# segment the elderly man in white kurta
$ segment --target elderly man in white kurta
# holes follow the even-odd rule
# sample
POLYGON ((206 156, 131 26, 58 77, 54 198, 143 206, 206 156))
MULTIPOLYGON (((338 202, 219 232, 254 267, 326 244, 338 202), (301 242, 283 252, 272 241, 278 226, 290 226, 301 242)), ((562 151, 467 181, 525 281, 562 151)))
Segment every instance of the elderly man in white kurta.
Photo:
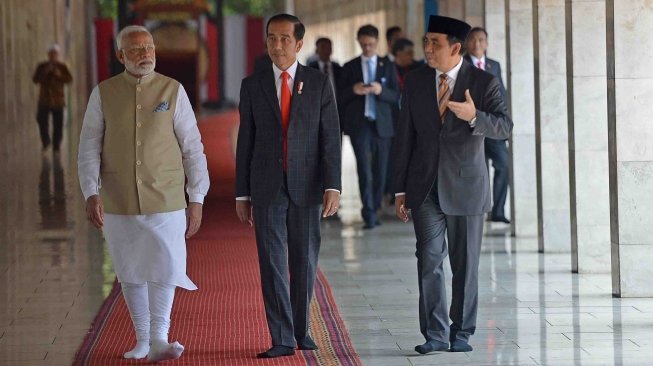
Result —
POLYGON ((96 227, 103 230, 113 262, 114 268, 133 322, 138 344, 123 357, 137 359, 146 357, 153 362, 181 357, 184 347, 177 342, 168 343, 168 332, 175 287, 193 290, 198 289, 186 274, 186 239, 196 233, 201 223, 202 204, 209 187, 206 159, 195 117, 186 92, 179 82, 154 72, 155 56, 153 38, 146 28, 139 26, 129 26, 122 30, 117 37, 117 58, 125 65, 126 71, 101 83, 92 91, 82 127, 79 150, 79 179, 86 202, 87 217, 96 227), (189 202, 187 210, 184 192, 185 178, 189 202))

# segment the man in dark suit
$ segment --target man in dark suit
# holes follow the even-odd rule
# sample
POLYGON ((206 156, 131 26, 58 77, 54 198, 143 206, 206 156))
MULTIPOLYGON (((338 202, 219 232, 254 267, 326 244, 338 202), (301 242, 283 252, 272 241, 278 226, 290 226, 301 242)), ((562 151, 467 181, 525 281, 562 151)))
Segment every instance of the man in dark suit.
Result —
MULTIPOLYGON (((309 63, 308 66, 319 70, 326 75, 327 75, 333 87, 335 94, 336 90, 336 82, 340 76, 342 68, 340 64, 331 60, 332 48, 332 43, 329 38, 321 37, 316 42, 316 53, 318 56, 318 60, 309 63)), ((340 121, 341 132, 343 128, 343 121, 341 119, 340 121)))
POLYGON ((360 193, 363 205, 362 215, 365 222, 364 229, 371 229, 380 224, 377 214, 385 190, 387 170, 391 139, 394 135, 393 109, 396 109, 399 94, 396 70, 392 62, 376 54, 378 42, 378 29, 371 25, 365 25, 358 30, 357 38, 363 52, 361 56, 354 58, 343 66, 342 75, 338 82, 338 99, 342 114, 345 134, 350 136, 356 159, 360 193))
MULTIPOLYGON (((504 209, 506 200, 509 181, 509 158, 507 145, 505 140, 500 140, 485 138, 485 149, 486 159, 492 160, 494 169, 493 192, 493 206, 488 220, 498 222, 511 223, 505 216, 504 209)), ((486 30, 480 27, 476 27, 471 30, 466 42, 467 46, 467 54, 465 58, 469 63, 493 75, 500 81, 502 95, 507 105, 505 88, 502 79, 500 63, 485 56, 488 45, 488 38, 486 30)))
POLYGON ((266 29, 268 51, 273 62, 270 68, 242 80, 240 96, 240 126, 238 137, 236 164, 236 210, 240 221, 255 226, 263 295, 272 348, 257 355, 260 359, 294 355, 296 346, 301 350, 313 350, 317 348, 309 334, 309 308, 316 273, 320 239, 320 216, 325 217, 335 214, 338 208, 341 186, 341 157, 339 124, 334 95, 328 78, 317 70, 299 65, 295 56, 301 48, 305 28, 297 17, 286 14, 278 14, 269 19, 266 29))
POLYGON ((395 205, 397 216, 405 222, 411 209, 417 241, 416 249, 419 287, 419 312, 420 328, 426 342, 414 348, 421 354, 449 349, 453 352, 465 352, 473 350, 468 341, 475 330, 478 301, 478 268, 483 227, 483 214, 491 208, 488 172, 485 165, 484 138, 506 139, 513 128, 501 95, 499 80, 464 61, 461 54, 462 45, 470 29, 466 23, 449 17, 431 16, 424 40, 424 51, 428 64, 408 74, 404 86, 398 131, 393 147, 395 187, 397 193, 395 205), (449 311, 450 325, 447 319, 447 302, 443 262, 448 253, 453 274, 451 307, 449 311))

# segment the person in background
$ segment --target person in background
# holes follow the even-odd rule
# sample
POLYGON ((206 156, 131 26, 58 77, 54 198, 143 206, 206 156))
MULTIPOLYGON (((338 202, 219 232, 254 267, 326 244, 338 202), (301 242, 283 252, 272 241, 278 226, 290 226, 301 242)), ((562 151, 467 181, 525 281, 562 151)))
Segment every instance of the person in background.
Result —
POLYGON ((67 67, 60 59, 60 47, 56 44, 52 44, 48 50, 48 61, 39 64, 36 69, 33 76, 33 82, 40 85, 37 114, 36 118, 38 123, 43 152, 46 151, 51 143, 55 154, 59 152, 63 134, 63 107, 65 106, 64 85, 72 82, 72 77, 67 67), (50 139, 49 130, 49 116, 52 115, 53 125, 53 130, 52 139, 50 139))
POLYGON ((393 49, 394 43, 396 40, 404 37, 401 27, 397 26, 392 26, 386 29, 387 54, 386 56, 390 61, 395 62, 395 56, 392 51, 393 49))
POLYGON ((351 60, 344 65, 338 88, 339 107, 341 108, 345 134, 350 136, 356 159, 360 194, 363 208, 361 212, 364 222, 363 229, 369 230, 381 224, 378 214, 385 191, 388 162, 392 138, 395 132, 395 116, 398 105, 399 92, 395 66, 388 58, 377 56, 378 36, 378 28, 368 24, 359 28, 357 38, 363 54, 351 60))
POLYGON ((407 73, 423 65, 424 64, 414 60, 414 43, 408 39, 400 38, 394 43, 392 52, 395 56, 395 63, 397 70, 398 79, 400 91, 402 91, 405 78, 407 73))
MULTIPOLYGON (((485 138, 485 151, 486 159, 491 160, 494 169, 493 190, 492 194, 493 202, 492 209, 488 217, 489 221, 507 223, 511 223, 505 216, 504 210, 507 197, 509 182, 509 156, 506 139, 499 139, 485 138)), ((471 64, 495 76, 499 81, 501 85, 501 93, 507 106, 506 91, 502 79, 501 65, 498 61, 486 57, 486 53, 488 46, 488 38, 486 30, 480 27, 476 27, 471 30, 466 43, 467 52, 465 59, 471 64)))

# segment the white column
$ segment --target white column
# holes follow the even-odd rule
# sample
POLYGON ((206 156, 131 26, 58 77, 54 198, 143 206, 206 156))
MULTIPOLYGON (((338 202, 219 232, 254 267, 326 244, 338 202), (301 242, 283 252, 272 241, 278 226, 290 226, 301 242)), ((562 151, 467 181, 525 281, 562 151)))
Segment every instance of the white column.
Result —
POLYGON ((571 217, 572 271, 580 273, 608 273, 610 269, 610 217, 609 194, 608 143, 606 57, 606 0, 566 0, 567 37, 568 91, 571 217))
POLYGON ((539 194, 538 195, 539 232, 540 248, 547 252, 571 252, 569 198, 569 180, 566 84, 566 68, 564 0, 536 0, 537 27, 536 62, 536 84, 539 84, 539 97, 536 101, 540 114, 536 115, 537 157, 539 194))
POLYGON ((473 27, 477 26, 484 27, 484 13, 483 15, 485 9, 484 4, 485 0, 465 0, 464 9, 464 19, 462 19, 473 27))
POLYGON ((506 50, 506 23, 505 0, 485 0, 485 20, 484 18, 485 28, 488 33, 488 40, 489 44, 487 52, 487 56, 499 62, 502 68, 502 80, 507 84, 507 72, 508 68, 506 50))
POLYGON ((653 7, 649 1, 639 0, 607 0, 608 88, 608 106, 611 226, 613 294, 622 297, 653 297, 653 124, 650 119, 653 103, 653 81, 648 60, 653 59, 653 7))
POLYGON ((508 14, 507 18, 509 23, 508 44, 509 61, 511 70, 508 87, 511 100, 512 117, 514 124, 513 132, 510 141, 512 162, 511 171, 511 185, 514 199, 513 234, 520 236, 534 236, 538 235, 537 222, 536 161, 535 157, 534 84, 533 33, 533 23, 532 0, 508 0, 508 14))

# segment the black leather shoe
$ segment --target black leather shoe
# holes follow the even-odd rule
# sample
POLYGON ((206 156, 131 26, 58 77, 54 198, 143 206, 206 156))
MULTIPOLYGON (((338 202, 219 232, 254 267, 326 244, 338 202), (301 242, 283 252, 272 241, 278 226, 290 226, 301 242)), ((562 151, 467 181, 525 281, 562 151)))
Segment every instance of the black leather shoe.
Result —
POLYGON ((420 353, 421 354, 426 354, 431 352, 440 351, 446 351, 449 347, 450 346, 446 343, 435 340, 431 340, 421 345, 419 345, 414 348, 416 352, 420 353))
POLYGON ((501 222, 503 223, 510 224, 510 220, 504 217, 494 217, 490 220, 493 222, 501 222))
POLYGON ((472 346, 470 345, 466 342, 462 340, 456 340, 451 343, 450 351, 453 352, 469 352, 473 350, 472 346))
POLYGON ((305 338, 301 340, 297 340, 297 348, 300 350, 317 350, 318 348, 317 346, 310 336, 306 336, 305 338))
POLYGON ((295 352, 294 348, 283 346, 274 346, 267 351, 257 354, 257 358, 274 358, 284 356, 290 356, 295 354, 295 352))
POLYGON ((382 222, 378 219, 377 218, 374 224, 376 226, 381 226, 382 224, 382 222))
POLYGON ((375 224, 373 223, 365 223, 363 227, 363 230, 370 230, 374 228, 375 226, 375 224))

